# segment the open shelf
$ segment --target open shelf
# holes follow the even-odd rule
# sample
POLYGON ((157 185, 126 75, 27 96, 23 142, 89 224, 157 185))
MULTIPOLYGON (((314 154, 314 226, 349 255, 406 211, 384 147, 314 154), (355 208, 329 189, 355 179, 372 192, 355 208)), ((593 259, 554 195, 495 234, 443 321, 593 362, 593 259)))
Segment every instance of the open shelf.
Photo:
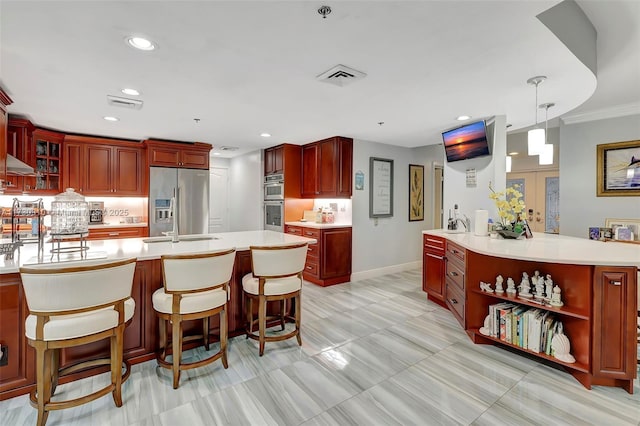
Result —
POLYGON ((487 297, 507 301, 526 306, 537 308, 558 314, 585 320, 590 319, 590 312, 585 312, 571 309, 565 305, 561 307, 555 307, 541 304, 506 293, 501 294, 484 292, 476 289, 472 289, 471 292, 477 294, 487 297))
POLYGON ((567 363, 547 354, 535 352, 494 337, 481 334, 478 328, 473 328, 467 331, 469 331, 474 334, 474 343, 481 343, 482 339, 486 339, 517 350, 558 364, 570 369, 579 371, 585 373, 589 373, 589 366, 578 362, 574 363, 567 363))

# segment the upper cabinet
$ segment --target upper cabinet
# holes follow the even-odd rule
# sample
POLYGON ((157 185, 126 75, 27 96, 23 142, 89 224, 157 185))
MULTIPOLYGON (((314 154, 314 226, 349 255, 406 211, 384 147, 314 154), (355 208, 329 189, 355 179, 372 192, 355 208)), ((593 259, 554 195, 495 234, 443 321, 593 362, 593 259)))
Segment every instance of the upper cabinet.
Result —
POLYGON ((7 142, 7 134, 8 116, 6 107, 12 103, 12 101, 0 87, 0 189, 4 189, 4 181, 6 178, 6 164, 7 142))
POLYGON ((265 175, 276 174, 280 174, 284 173, 284 145, 277 146, 265 149, 264 163, 265 165, 265 175))
POLYGON ((57 194, 62 192, 61 171, 62 164, 61 163, 62 143, 65 136, 61 133, 38 128, 33 131, 33 141, 35 153, 35 167, 36 176, 35 191, 40 194, 57 194))
POLYGON ((353 138, 334 137, 302 146, 302 198, 350 198, 352 194, 353 143, 353 138))
POLYGON ((265 149, 264 155, 265 171, 265 175, 282 174, 284 183, 284 198, 300 198, 301 194, 301 148, 299 145, 285 144, 265 149))
POLYGON ((68 135, 64 138, 64 168, 63 179, 64 187, 74 188, 85 195, 98 196, 146 196, 146 174, 144 150, 143 146, 139 143, 121 140, 68 135))
MULTIPOLYGON (((35 156, 33 140, 33 133, 35 126, 28 120, 19 118, 9 117, 7 131, 7 144, 6 153, 35 168, 35 156)), ((11 193, 21 194, 25 191, 31 192, 35 189, 36 180, 35 176, 29 176, 15 175, 8 172, 5 184, 5 194, 13 194, 11 193)))
POLYGON ((148 151, 148 161, 150 166, 172 167, 202 169, 209 169, 209 153, 212 148, 211 145, 204 143, 187 143, 171 142, 152 140, 145 140, 148 151))

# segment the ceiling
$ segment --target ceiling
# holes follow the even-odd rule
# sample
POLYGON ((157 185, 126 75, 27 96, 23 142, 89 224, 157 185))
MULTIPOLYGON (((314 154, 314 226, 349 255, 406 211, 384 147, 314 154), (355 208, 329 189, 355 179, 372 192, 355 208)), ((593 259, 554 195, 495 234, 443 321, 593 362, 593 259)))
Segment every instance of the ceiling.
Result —
POLYGON ((440 132, 458 124, 455 118, 463 113, 477 119, 504 113, 513 132, 534 124, 535 89, 525 83, 531 76, 546 75, 549 79, 539 87, 538 103, 555 102, 548 117, 602 110, 613 106, 640 103, 640 1, 577 1, 598 31, 598 81, 536 17, 559 1, 323 1, 14 1, 2 0, 0 7, 0 84, 14 101, 8 112, 28 117, 39 126, 70 132, 141 140, 151 138, 212 143, 216 152, 223 146, 239 148, 240 153, 285 142, 301 144, 335 135, 407 147, 440 143, 440 132), (339 63, 366 73, 366 77, 343 87, 318 81, 316 77, 339 63), (139 89, 144 106, 138 111, 107 104, 107 95, 135 98, 119 92, 124 86, 139 89), (144 35, 156 42, 159 48, 150 52, 135 50, 124 43, 128 35, 144 35), (324 4, 332 7, 325 19, 317 11, 324 4), (103 116, 118 116, 118 122, 106 122, 103 116), (270 139, 259 137, 262 132, 271 133, 270 139))

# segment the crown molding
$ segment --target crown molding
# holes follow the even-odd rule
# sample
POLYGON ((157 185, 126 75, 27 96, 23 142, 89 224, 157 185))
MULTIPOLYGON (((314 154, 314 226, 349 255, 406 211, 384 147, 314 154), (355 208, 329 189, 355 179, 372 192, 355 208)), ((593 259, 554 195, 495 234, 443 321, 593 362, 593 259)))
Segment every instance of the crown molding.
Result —
POLYGON ((564 124, 574 124, 593 121, 597 120, 613 118, 638 114, 640 114, 640 103, 631 103, 599 109, 586 112, 568 115, 561 118, 561 119, 564 124))

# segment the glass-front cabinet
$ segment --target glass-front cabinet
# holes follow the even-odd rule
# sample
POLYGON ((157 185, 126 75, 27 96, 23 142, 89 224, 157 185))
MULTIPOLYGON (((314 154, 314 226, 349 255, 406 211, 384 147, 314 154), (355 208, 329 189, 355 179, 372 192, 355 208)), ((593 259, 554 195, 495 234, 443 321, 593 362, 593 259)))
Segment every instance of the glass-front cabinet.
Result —
POLYGON ((33 133, 33 138, 35 147, 36 161, 35 167, 36 177, 36 190, 39 193, 45 192, 58 194, 61 190, 61 151, 64 135, 59 133, 37 128, 33 133))

